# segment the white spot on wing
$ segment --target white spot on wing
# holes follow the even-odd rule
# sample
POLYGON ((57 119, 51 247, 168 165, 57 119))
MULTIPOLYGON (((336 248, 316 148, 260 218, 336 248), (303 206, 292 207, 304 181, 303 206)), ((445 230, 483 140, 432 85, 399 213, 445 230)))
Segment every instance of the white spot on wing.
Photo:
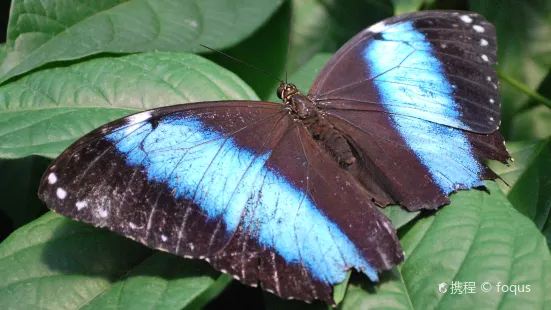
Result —
POLYGON ((56 194, 59 199, 63 199, 66 198, 67 194, 67 192, 63 189, 59 187, 60 188, 57 188, 56 194))
POLYGON ((473 21, 472 18, 467 15, 463 15, 459 18, 464 22, 467 23, 471 23, 473 21))
POLYGON ((145 111, 147 112, 144 112, 129 116, 128 119, 127 124, 132 125, 147 120, 151 118, 151 112, 149 111, 145 111))
POLYGON ((488 62, 489 60, 488 56, 484 54, 482 54, 481 57, 484 61, 488 62))
POLYGON ((482 26, 478 25, 473 25, 473 28, 476 32, 483 33, 485 30, 482 26))
POLYGON ((444 43, 442 44, 441 45, 442 48, 446 48, 447 46, 448 45, 444 43))
POLYGON ((490 122, 491 121, 494 121, 494 118, 493 117, 489 117, 490 122))
POLYGON ((49 184, 55 184, 57 181, 57 176, 53 172, 48 175, 48 180, 49 184))
POLYGON ((148 111, 137 114, 128 117, 127 121, 127 125, 130 125, 125 129, 125 133, 128 134, 132 133, 140 127, 139 123, 140 123, 147 120, 151 118, 151 112, 148 111))
POLYGON ((386 24, 385 23, 381 21, 373 25, 368 28, 369 31, 374 33, 378 33, 382 31, 386 28, 386 24))
POLYGON ((495 102, 494 99, 490 98, 489 101, 490 103, 494 103, 495 102))
POLYGON ((394 228, 393 230, 391 227, 387 224, 389 223, 383 222, 383 225, 385 229, 386 229, 388 233, 392 235, 395 234, 394 228))
POLYGON ((87 202, 85 201, 77 201, 75 205, 78 211, 79 211, 87 206, 87 202))
POLYGON ((168 240, 167 236, 163 235, 161 235, 161 239, 164 243, 165 242, 168 240))
POLYGON ((108 215, 108 211, 104 209, 100 209, 98 212, 99 217, 106 218, 108 215))
POLYGON ((480 45, 483 46, 487 46, 489 44, 487 40, 483 39, 480 40, 480 45))
POLYGON ((486 80, 490 82, 492 81, 491 77, 489 76, 487 76, 486 80))
POLYGON ((128 224, 131 229, 134 229, 138 227, 132 222, 129 222, 129 224, 128 224))

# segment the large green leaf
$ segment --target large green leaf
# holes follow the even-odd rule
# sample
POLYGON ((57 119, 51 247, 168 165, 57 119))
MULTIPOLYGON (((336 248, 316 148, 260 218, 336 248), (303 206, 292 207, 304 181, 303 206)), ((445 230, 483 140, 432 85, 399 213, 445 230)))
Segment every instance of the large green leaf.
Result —
MULTIPOLYGON (((289 33, 291 9, 289 1, 285 5, 281 6, 277 13, 273 15, 271 19, 250 37, 233 47, 222 51, 233 57, 243 61, 248 64, 255 66, 283 80, 284 75, 289 33)), ((223 55, 216 53, 205 55, 205 57, 237 74, 241 78, 250 86, 252 87, 261 99, 267 99, 273 94, 279 85, 277 79, 223 55)))
POLYGON ((219 280, 219 273, 201 261, 184 259, 170 254, 155 252, 135 242, 118 235, 80 223, 75 222, 53 213, 49 213, 37 220, 19 229, 0 245, 0 303, 4 309, 146 309, 171 309, 194 308, 203 304, 211 298, 210 290, 225 286, 229 281, 226 276, 219 280))
POLYGON ((506 182, 497 181, 503 193, 508 194, 510 190, 515 184, 520 176, 531 162, 535 152, 540 149, 542 141, 522 141, 518 142, 507 142, 507 148, 513 160, 508 166, 496 161, 489 161, 488 166, 506 182))
POLYGON ((462 191, 452 196, 452 203, 434 215, 419 220, 402 233, 401 242, 406 254, 406 260, 397 270, 385 276, 387 281, 375 286, 371 284, 363 277, 351 285, 343 304, 342 309, 390 308, 395 309, 467 309, 471 308, 484 309, 541 309, 548 306, 551 301, 551 258, 545 239, 531 221, 516 211, 494 182, 487 182, 491 195, 479 190, 462 191), (457 283, 474 282, 474 293, 458 294, 457 283), (518 293, 504 292, 503 285, 514 285, 518 293), (444 295, 438 289, 441 283, 446 284, 448 289, 444 295), (489 292, 482 292, 482 286, 486 281, 485 288, 491 288, 489 292))
POLYGON ((291 38, 291 48, 288 63, 289 70, 293 72, 304 64, 317 53, 330 52, 335 52, 347 41, 360 31, 365 28, 383 19, 392 15, 393 9, 392 4, 387 0, 293 0, 293 18, 291 38))
POLYGON ((54 157, 76 139, 93 129, 109 121, 140 110, 175 104, 199 101, 231 99, 258 99, 251 89, 234 74, 199 56, 180 53, 145 53, 121 57, 101 58, 70 66, 39 71, 0 87, 0 157, 21 157, 33 154, 54 157))
POLYGON ((83 3, 77 0, 48 0, 14 0, 8 25, 7 46, 8 55, 0 70, 1 82, 50 62, 76 59, 101 52, 128 53, 144 51, 201 51, 200 43, 215 48, 224 48, 235 44, 251 34, 268 19, 281 3, 281 0, 178 0, 124 0, 90 1, 83 3))
POLYGON ((548 244, 551 245, 551 144, 551 137, 538 144, 531 161, 517 181, 509 193, 508 198, 518 211, 534 221, 536 225, 543 233, 546 236, 548 244))
MULTIPOLYGON (((551 15, 551 2, 546 0, 520 1, 484 0, 486 1, 469 1, 471 10, 479 12, 496 26, 498 42, 498 53, 499 71, 525 84, 531 89, 535 89, 540 83, 551 67, 551 15)), ((516 129, 511 126, 513 119, 516 115, 516 109, 527 99, 526 95, 503 81, 500 85, 502 104, 502 131, 508 138, 516 129)))

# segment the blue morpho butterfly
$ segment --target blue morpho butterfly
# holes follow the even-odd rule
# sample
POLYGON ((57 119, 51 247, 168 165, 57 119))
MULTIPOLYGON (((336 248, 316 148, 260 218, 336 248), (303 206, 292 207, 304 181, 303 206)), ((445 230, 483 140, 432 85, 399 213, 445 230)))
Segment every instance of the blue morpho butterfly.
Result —
POLYGON ((403 261, 404 255, 392 224, 377 208, 390 204, 400 204, 409 210, 434 209, 449 203, 449 195, 454 191, 485 186, 482 180, 498 178, 484 163, 483 158, 506 162, 510 157, 497 130, 500 122, 498 80, 494 65, 496 61, 495 28, 478 14, 468 12, 426 11, 386 19, 360 32, 339 50, 320 73, 307 96, 300 94, 294 85, 282 83, 277 92, 284 104, 244 101, 203 102, 159 108, 132 115, 107 124, 84 136, 60 155, 44 174, 39 195, 51 209, 74 219, 109 229, 154 248, 182 256, 207 260, 211 265, 250 286, 257 285, 282 297, 306 300, 321 299, 332 304, 332 286, 342 281, 350 267, 363 272, 373 281, 378 280, 378 271, 385 270, 403 261))

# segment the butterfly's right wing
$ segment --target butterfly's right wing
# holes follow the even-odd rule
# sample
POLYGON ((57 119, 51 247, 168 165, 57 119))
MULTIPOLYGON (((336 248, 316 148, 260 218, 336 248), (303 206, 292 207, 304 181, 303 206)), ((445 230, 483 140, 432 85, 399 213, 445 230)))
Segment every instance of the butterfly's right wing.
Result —
POLYGON ((499 178, 485 163, 486 158, 507 163, 509 155, 504 145, 504 140, 497 130, 500 123, 500 110, 497 72, 495 68, 496 59, 496 39, 494 26, 480 15, 472 12, 450 11, 422 11, 388 18, 359 33, 336 52, 319 74, 308 95, 324 113, 324 117, 343 133, 356 152, 357 164, 350 169, 356 169, 358 178, 380 204, 399 204, 413 211, 421 209, 436 209, 450 202, 449 195, 458 190, 484 187, 484 180, 499 178))
POLYGON ((306 300, 320 299, 332 303, 331 286, 344 280, 347 268, 357 268, 375 281, 379 270, 388 269, 402 261, 403 254, 391 224, 370 200, 362 186, 321 149, 308 132, 285 111, 282 105, 256 102, 231 101, 181 105, 142 112, 105 125, 87 135, 68 148, 48 169, 41 183, 40 196, 50 208, 71 218, 114 231, 151 247, 186 257, 203 258, 219 270, 230 274, 245 284, 262 287, 282 297, 306 300))

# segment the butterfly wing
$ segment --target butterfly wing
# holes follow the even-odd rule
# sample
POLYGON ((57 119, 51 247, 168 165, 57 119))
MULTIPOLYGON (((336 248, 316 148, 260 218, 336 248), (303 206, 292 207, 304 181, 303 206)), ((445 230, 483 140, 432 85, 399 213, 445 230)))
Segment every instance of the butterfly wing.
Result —
POLYGON ((375 281, 379 270, 388 269, 402 261, 403 254, 391 224, 372 202, 361 185, 350 175, 342 170, 317 144, 306 130, 301 126, 279 104, 239 101, 227 101, 173 106, 139 113, 102 126, 79 140, 58 157, 47 170, 42 181, 39 195, 51 209, 68 217, 117 232, 151 247, 181 256, 205 259, 218 269, 251 286, 259 284, 265 289, 283 297, 306 300, 321 299, 332 304, 331 286, 344 280, 347 268, 357 268, 375 281))
POLYGON ((362 31, 344 45, 331 59, 318 76, 309 94, 320 106, 337 115, 343 109, 361 111, 382 111, 393 115, 408 116, 479 133, 492 133, 498 128, 500 120, 500 106, 497 74, 494 66, 496 62, 496 45, 495 28, 480 15, 470 12, 438 11, 423 11, 386 19, 362 31))
POLYGON ((318 76, 309 95, 325 113, 326 117, 346 135, 361 159, 354 173, 380 204, 399 203, 411 210, 436 208, 449 202, 448 195, 457 190, 484 186, 483 180, 498 178, 484 163, 482 159, 492 159, 507 162, 509 155, 498 132, 500 109, 497 72, 493 67, 496 59, 495 28, 478 14, 467 12, 437 11, 424 11, 387 19, 361 32, 342 47, 332 58, 318 76))

